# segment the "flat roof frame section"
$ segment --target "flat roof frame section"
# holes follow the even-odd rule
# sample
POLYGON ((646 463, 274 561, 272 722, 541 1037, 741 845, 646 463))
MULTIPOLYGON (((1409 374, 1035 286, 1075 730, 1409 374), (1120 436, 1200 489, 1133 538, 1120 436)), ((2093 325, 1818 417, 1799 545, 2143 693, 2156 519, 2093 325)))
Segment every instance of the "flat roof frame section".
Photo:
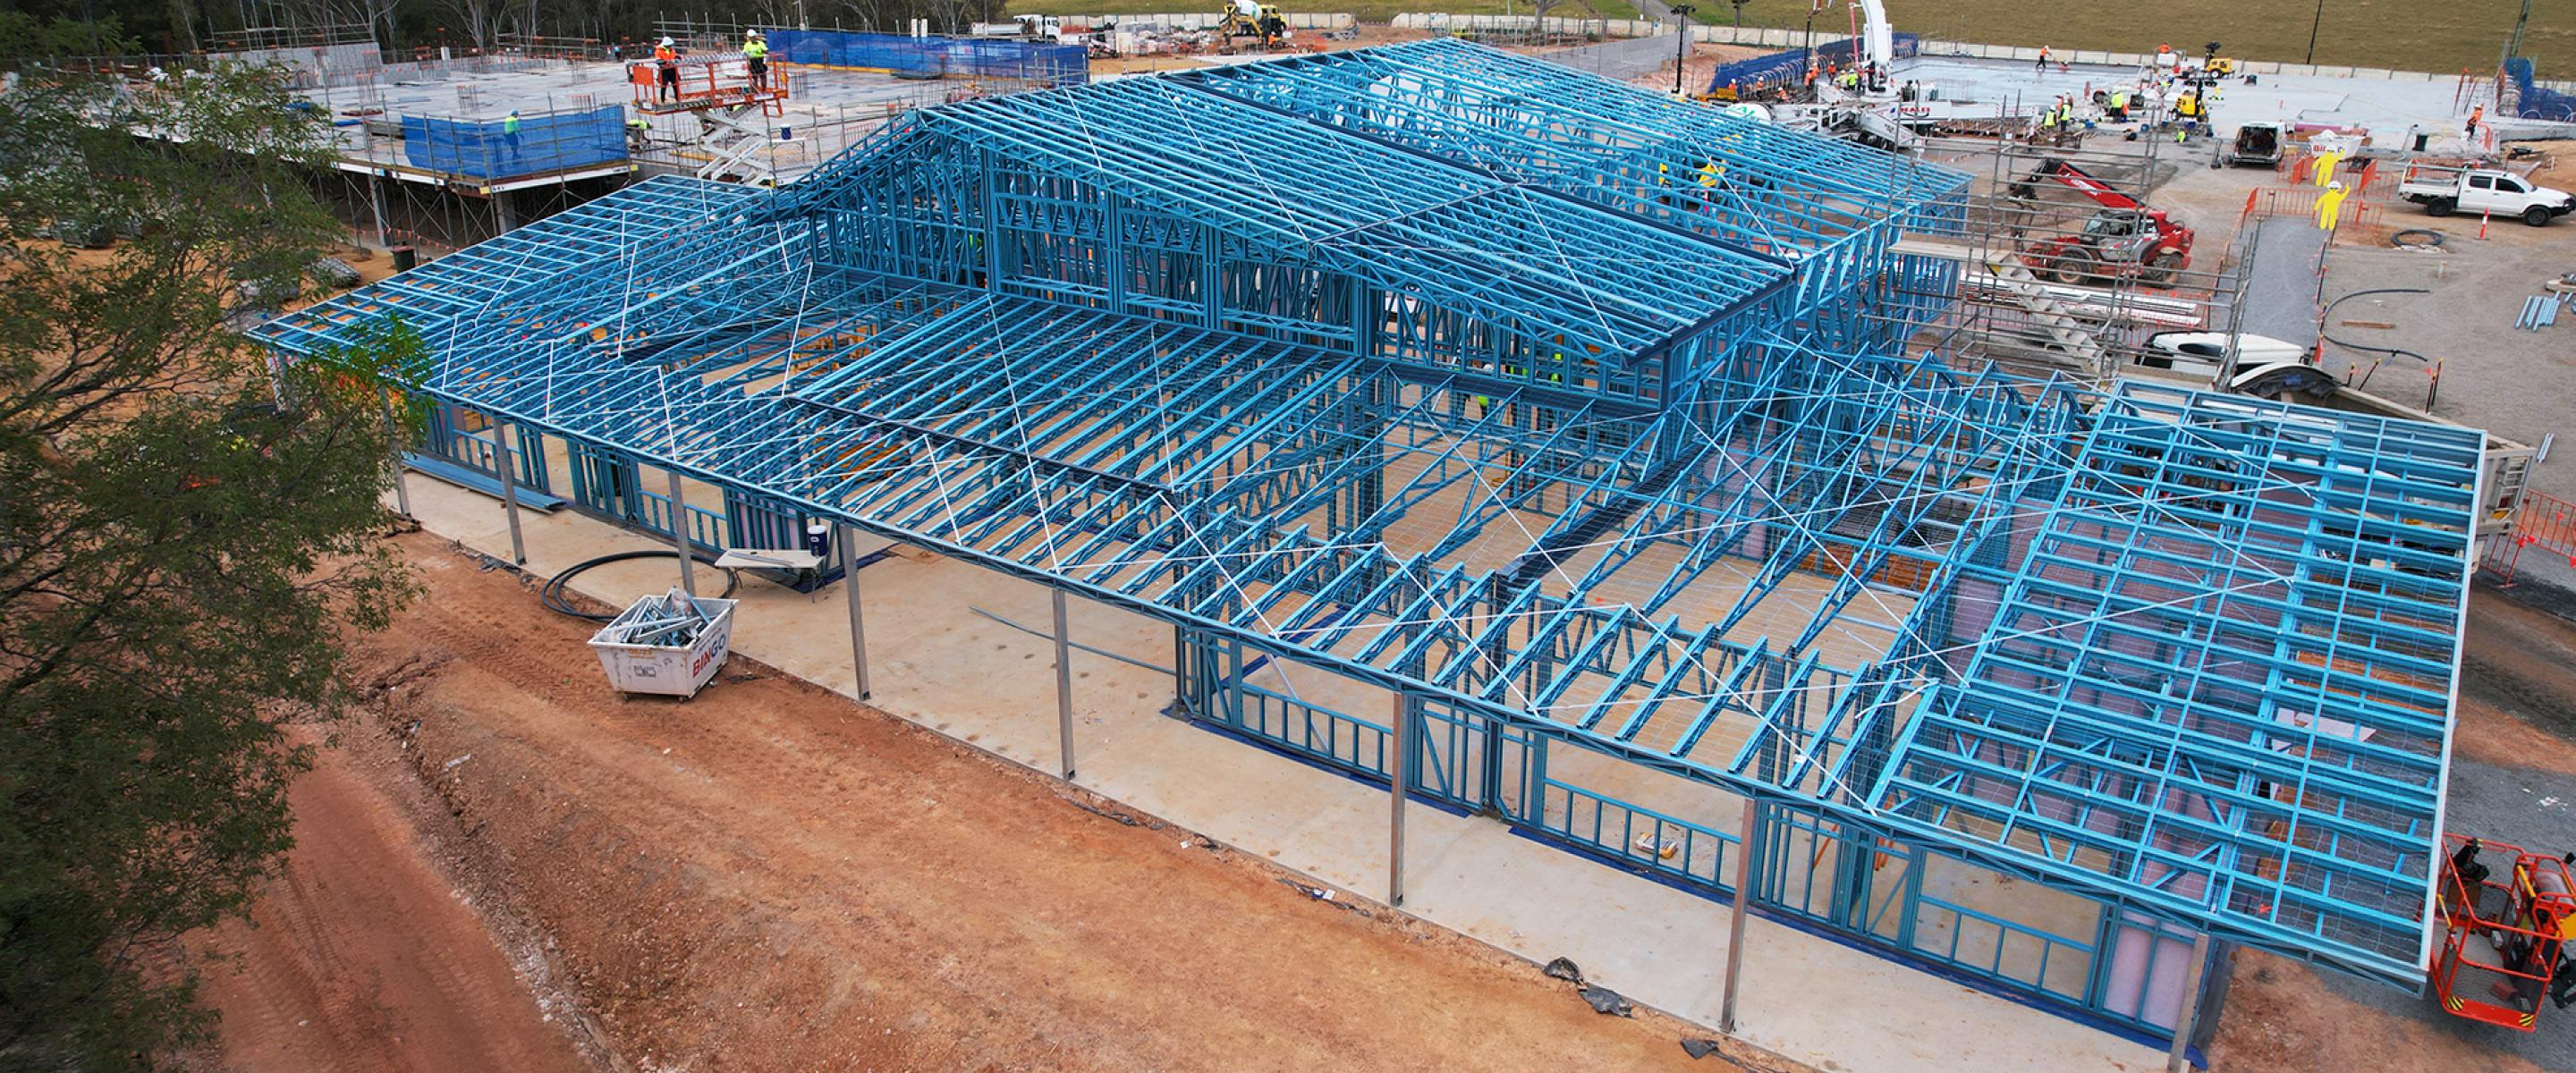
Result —
MULTIPOLYGON (((2413 986, 2423 949, 2398 905, 2430 888, 2449 670, 2464 606, 2477 434, 2228 397, 2136 387, 2106 396, 1745 319, 1663 400, 1622 399, 1383 358, 1361 341, 1310 344, 1225 328, 1214 298, 1201 314, 1014 289, 984 278, 1001 223, 919 232, 920 278, 857 268, 836 198, 871 198, 867 177, 943 167, 988 191, 1041 181, 1088 194, 1026 204, 1012 226, 1118 258, 1171 238, 1119 230, 1120 199, 1248 213, 1260 176, 1324 175, 1356 158, 1324 128, 1293 139, 1277 112, 1249 110, 1262 138, 1193 145, 1099 122, 1140 102, 1218 100, 1214 93, 1098 87, 968 105, 889 132, 822 173, 839 184, 823 199, 659 178, 262 327, 259 337, 289 354, 345 343, 398 315, 428 340, 436 362, 416 390, 775 502, 1740 793, 1778 799, 2256 946, 2413 986), (1088 150, 1021 151, 1029 116, 1084 117, 1088 150)), ((1525 261, 1458 235, 1433 237, 1482 257, 1472 280, 1413 252, 1371 255, 1392 302, 1451 302, 1574 335, 1590 311, 1498 297, 1569 283, 1651 311, 1666 284, 1525 261)), ((1445 204, 1435 196, 1373 194, 1225 231, 1223 248, 1268 266, 1351 257, 1336 235, 1445 204)), ((1611 229, 1612 244, 1670 231, 1611 206, 1528 200, 1535 217, 1611 229)), ((1492 175, 1399 155, 1366 158, 1485 197, 1492 175)), ((1855 258, 1855 288, 1888 266, 1855 258)))

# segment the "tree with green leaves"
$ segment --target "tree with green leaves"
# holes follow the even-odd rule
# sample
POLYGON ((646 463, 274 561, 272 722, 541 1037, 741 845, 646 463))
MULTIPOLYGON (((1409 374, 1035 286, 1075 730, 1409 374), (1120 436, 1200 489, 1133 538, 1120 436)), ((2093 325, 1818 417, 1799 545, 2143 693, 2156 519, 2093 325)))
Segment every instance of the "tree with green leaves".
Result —
POLYGON ((281 366, 233 330, 303 284, 304 270, 342 234, 310 190, 326 130, 268 71, 232 69, 145 83, 45 78, 31 71, 0 95, 0 583, 0 1069, 141 1069, 207 1030, 177 937, 242 912, 291 839, 285 787, 311 760, 285 728, 343 711, 352 635, 382 628, 411 588, 402 566, 376 538, 395 420, 384 405, 386 376, 419 359, 417 342, 395 331, 360 351, 281 366))

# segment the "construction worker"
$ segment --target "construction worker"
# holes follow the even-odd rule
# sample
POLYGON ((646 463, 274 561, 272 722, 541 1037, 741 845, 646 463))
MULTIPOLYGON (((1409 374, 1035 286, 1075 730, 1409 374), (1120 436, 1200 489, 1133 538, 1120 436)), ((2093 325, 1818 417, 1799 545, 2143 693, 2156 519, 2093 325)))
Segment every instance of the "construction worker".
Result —
POLYGON ((2110 91, 2107 103, 2108 118, 2113 122, 2125 123, 2128 119, 2128 109, 2131 95, 2126 87, 2118 87, 2110 91))
POLYGON ((677 61, 679 53, 672 39, 666 36, 659 40, 653 54, 657 69, 656 101, 677 102, 679 87, 677 61))
POLYGON ((750 85, 755 90, 765 90, 767 86, 767 69, 766 58, 768 48, 761 30, 753 29, 747 32, 743 50, 747 63, 750 85))
POLYGON ((520 134, 522 123, 519 111, 513 108, 506 116, 502 124, 503 140, 509 156, 515 159, 520 156, 520 134))
POLYGON ((2466 121, 2464 132, 2464 138, 2472 142, 2476 140, 2478 127, 2483 118, 2484 108, 2483 104, 2474 105, 2472 112, 2466 121))
POLYGON ((652 129, 649 116, 638 114, 627 119, 625 125, 630 152, 640 152, 648 147, 652 129))
POLYGON ((2044 73, 2049 65, 2051 58, 2051 49, 2044 45, 2039 48, 2035 64, 2035 70, 2044 73))

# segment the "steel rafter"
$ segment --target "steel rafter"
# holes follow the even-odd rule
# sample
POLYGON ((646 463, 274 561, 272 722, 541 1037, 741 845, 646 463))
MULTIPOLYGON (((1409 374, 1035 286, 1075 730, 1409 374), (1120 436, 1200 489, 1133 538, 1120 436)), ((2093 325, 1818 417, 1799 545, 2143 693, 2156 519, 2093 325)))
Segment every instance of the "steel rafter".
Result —
POLYGON ((433 363, 412 388, 573 442, 1156 616, 1180 627, 1742 793, 1759 793, 2269 948, 2399 980, 2417 963, 2407 906, 2430 884, 2478 441, 2472 432, 2142 387, 2109 394, 1955 368, 1851 326, 1911 216, 1944 210, 1955 176, 1446 41, 1017 96, 914 113, 781 194, 660 178, 267 325, 259 336, 289 354, 353 342, 397 315, 429 342, 433 363), (1729 196, 1669 213, 1639 168, 1692 155, 1724 162, 1729 196))

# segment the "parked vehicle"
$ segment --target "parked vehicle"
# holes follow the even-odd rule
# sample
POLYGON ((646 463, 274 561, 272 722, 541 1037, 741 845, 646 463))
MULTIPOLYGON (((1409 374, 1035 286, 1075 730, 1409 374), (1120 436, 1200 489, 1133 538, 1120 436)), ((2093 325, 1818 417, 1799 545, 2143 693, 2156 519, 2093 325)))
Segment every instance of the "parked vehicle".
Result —
POLYGON ((2223 385, 2215 383, 2225 359, 2230 334, 2216 331, 2177 331, 2156 333, 2145 340, 2145 350, 2133 360, 2138 366, 2206 380, 2226 391, 2277 400, 2295 394, 2318 400, 2332 395, 2336 386, 2333 377, 2313 364, 2311 350, 2289 341, 2257 335, 2238 335, 2235 370, 2223 385))
POLYGON ((2212 167, 2227 167, 2245 165, 2276 167, 2283 157, 2284 132, 2280 123, 2246 123, 2238 128, 2233 139, 2220 142, 2214 151, 2212 167))
POLYGON ((2518 217, 2531 226, 2545 226, 2555 218, 2576 211, 2576 194, 2535 185, 2512 173, 2496 169, 2424 164, 2410 165, 2401 180, 2398 193, 2405 200, 2423 205, 2429 215, 2440 217, 2459 212, 2518 217))
POLYGON ((2152 286, 2170 286, 2188 264, 2195 231, 2172 221, 2164 211, 2152 209, 2071 162, 2052 157, 2006 189, 2010 197, 2025 203, 2036 202, 2042 182, 2061 183, 2102 207, 2075 234, 2048 236, 2029 241, 2021 255, 2034 271, 2063 284, 2081 284, 2130 275, 2152 286))

